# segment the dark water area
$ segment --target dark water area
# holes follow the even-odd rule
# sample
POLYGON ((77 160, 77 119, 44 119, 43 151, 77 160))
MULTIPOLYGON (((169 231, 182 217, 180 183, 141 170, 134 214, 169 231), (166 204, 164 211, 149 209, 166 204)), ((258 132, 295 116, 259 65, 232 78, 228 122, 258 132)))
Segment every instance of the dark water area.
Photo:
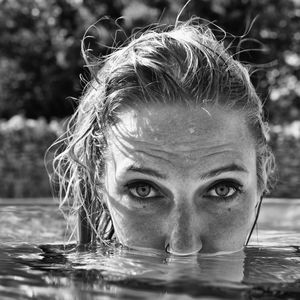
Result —
POLYGON ((139 251, 127 249, 119 245, 101 246, 86 249, 78 248, 74 242, 67 240, 73 228, 65 228, 66 221, 58 211, 56 205, 7 205, 0 202, 0 299, 8 300, 17 299, 60 299, 64 300, 75 299, 251 299, 300 299, 300 201, 286 202, 279 200, 270 200, 264 204, 257 229, 254 233, 249 246, 243 250, 235 253, 211 256, 205 255, 186 257, 176 257, 161 251, 139 251))

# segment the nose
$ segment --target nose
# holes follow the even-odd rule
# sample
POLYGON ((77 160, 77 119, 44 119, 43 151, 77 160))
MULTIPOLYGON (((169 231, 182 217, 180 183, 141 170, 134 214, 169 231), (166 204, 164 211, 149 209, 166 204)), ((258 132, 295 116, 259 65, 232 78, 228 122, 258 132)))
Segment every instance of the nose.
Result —
POLYGON ((202 249, 201 232, 200 227, 199 216, 197 216, 194 209, 189 209, 185 207, 181 207, 176 210, 173 215, 172 221, 170 224, 170 231, 169 238, 166 242, 166 251, 172 254, 182 256, 186 256, 196 254, 202 249))

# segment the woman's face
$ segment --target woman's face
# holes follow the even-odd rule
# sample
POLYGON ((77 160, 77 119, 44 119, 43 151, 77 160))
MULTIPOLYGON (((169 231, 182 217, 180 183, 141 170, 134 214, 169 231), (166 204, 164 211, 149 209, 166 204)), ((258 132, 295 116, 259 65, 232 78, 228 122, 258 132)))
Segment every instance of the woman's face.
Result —
POLYGON ((189 107, 182 105, 152 104, 146 107, 128 108, 120 113, 120 121, 110 129, 108 136, 108 151, 106 163, 105 186, 105 196, 118 240, 124 245, 134 248, 143 248, 168 249, 171 253, 185 255, 199 252, 208 253, 240 250, 244 245, 255 218, 257 205, 260 195, 257 189, 256 156, 254 141, 245 123, 244 116, 236 111, 229 112, 220 107, 208 108, 203 109, 199 106, 189 107))

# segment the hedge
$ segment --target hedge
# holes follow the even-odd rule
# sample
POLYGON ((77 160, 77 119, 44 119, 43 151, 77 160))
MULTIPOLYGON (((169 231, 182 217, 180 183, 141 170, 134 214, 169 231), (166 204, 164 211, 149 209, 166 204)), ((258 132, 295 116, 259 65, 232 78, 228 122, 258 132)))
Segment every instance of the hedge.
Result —
POLYGON ((48 197, 52 195, 48 177, 45 166, 44 159, 45 152, 51 144, 56 139, 60 132, 60 126, 58 122, 54 121, 48 123, 43 119, 34 120, 28 119, 18 115, 13 117, 9 120, 0 122, 0 197, 5 198, 48 197))

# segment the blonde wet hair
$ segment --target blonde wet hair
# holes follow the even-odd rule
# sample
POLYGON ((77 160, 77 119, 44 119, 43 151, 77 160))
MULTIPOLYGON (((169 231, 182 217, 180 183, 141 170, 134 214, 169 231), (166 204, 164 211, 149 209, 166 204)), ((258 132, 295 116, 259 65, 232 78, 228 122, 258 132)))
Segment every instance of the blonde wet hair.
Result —
MULTIPOLYGON (((114 228, 107 208, 103 200, 103 180, 105 173, 105 156, 107 148, 106 132, 109 127, 118 121, 118 113, 126 106, 130 106, 161 102, 168 103, 196 104, 205 107, 219 104, 226 109, 234 110, 243 115, 256 143, 257 163, 257 184, 261 194, 268 192, 274 168, 274 159, 267 142, 268 127, 263 118, 262 103, 250 81, 249 68, 238 61, 227 51, 223 40, 218 41, 209 27, 200 23, 197 18, 186 22, 178 22, 173 26, 158 26, 138 35, 133 35, 127 43, 104 58, 89 62, 93 77, 86 87, 80 100, 78 108, 70 120, 67 133, 59 140, 64 145, 57 153, 54 162, 55 178, 58 179, 59 195, 62 206, 71 202, 71 213, 78 215, 78 239, 81 244, 93 243, 97 241, 108 242, 114 239, 114 228)), ((87 58, 85 50, 82 54, 87 58)))

